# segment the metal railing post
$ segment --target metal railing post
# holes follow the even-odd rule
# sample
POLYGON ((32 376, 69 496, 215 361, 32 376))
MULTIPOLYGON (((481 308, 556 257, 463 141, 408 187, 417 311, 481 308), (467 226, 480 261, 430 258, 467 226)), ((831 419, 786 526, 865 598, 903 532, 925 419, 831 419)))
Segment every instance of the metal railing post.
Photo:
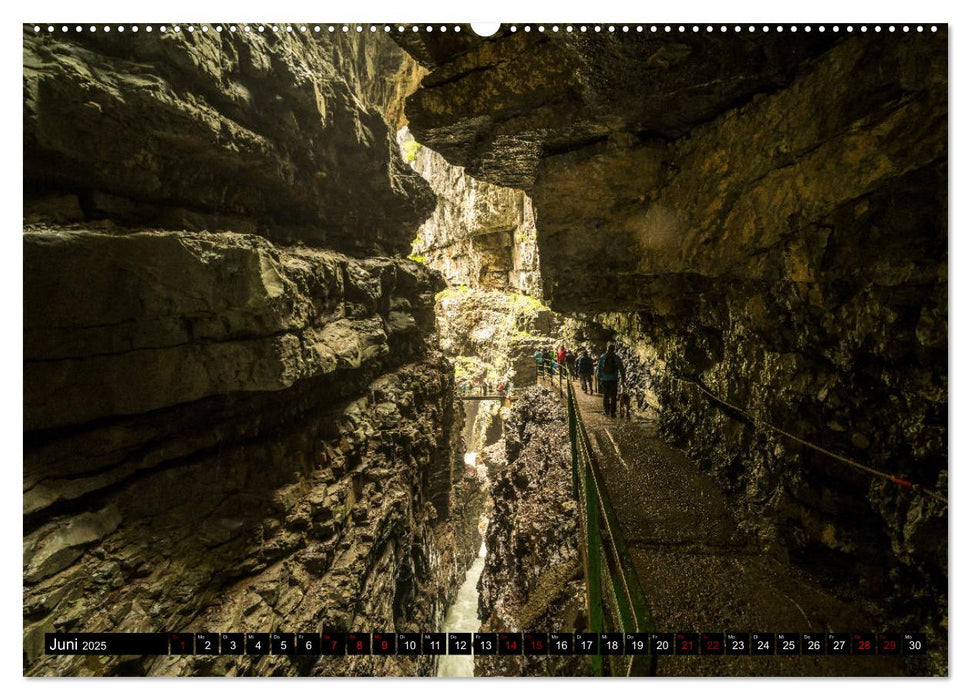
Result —
MULTIPOLYGON (((586 519, 586 556, 588 624, 590 631, 599 633, 603 631, 603 604, 601 583, 601 536, 599 524, 599 514, 592 480, 588 471, 584 467, 584 484, 586 519)), ((597 654, 592 658, 594 676, 603 675, 603 660, 598 644, 597 654)))
POLYGON ((579 460, 577 446, 577 409, 573 400, 568 401, 569 432, 571 451, 571 472, 574 498, 579 502, 579 483, 578 478, 579 460))

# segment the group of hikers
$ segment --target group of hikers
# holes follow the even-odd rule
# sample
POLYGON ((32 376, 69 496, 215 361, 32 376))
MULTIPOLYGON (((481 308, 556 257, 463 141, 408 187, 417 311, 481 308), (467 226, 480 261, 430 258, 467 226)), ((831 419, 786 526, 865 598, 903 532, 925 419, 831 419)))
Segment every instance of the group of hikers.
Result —
POLYGON ((622 415, 626 412, 626 417, 630 419, 630 396, 625 392, 617 393, 625 378, 625 371, 621 358, 617 355, 615 345, 611 343, 595 362, 589 350, 585 346, 577 352, 569 351, 562 344, 556 351, 540 349, 534 354, 537 364, 538 373, 552 376, 557 373, 570 379, 579 378, 582 391, 588 394, 603 394, 604 414, 611 417, 617 417, 619 401, 622 415))

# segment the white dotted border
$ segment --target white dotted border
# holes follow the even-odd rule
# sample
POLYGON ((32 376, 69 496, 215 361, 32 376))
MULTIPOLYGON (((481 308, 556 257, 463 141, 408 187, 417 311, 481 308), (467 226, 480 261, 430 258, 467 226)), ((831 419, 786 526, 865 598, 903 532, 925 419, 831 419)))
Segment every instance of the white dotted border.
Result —
MULTIPOLYGON (((128 25, 38 25, 33 25, 34 33, 80 33, 85 32, 150 33, 183 32, 252 32, 347 33, 408 32, 443 33, 468 31, 459 25, 391 25, 331 24, 327 25, 293 24, 226 25, 220 24, 128 25)), ((752 33, 812 32, 825 33, 882 31, 923 32, 926 26, 931 32, 938 32, 938 25, 701 25, 555 25, 505 25, 510 33, 535 31, 543 33, 548 30, 553 33, 593 32, 682 33, 713 33, 717 32, 752 33)))

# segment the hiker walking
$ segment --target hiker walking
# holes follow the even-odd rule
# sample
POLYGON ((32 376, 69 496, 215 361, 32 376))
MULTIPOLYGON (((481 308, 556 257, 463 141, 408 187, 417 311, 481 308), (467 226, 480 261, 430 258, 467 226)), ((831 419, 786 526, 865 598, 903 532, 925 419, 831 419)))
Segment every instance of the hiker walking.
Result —
POLYGON ((607 346, 606 352, 599 357, 597 372, 603 395, 604 414, 611 417, 616 417, 617 409, 617 401, 618 381, 624 378, 625 372, 621 359, 617 356, 615 347, 612 343, 607 346))
POLYGON ((579 375, 582 389, 587 394, 593 393, 593 381, 594 363, 585 347, 581 352, 576 364, 576 368, 579 375))
POLYGON ((601 394, 602 392, 600 381, 600 376, 599 371, 597 368, 599 364, 599 357, 595 362, 594 360, 595 369, 593 373, 594 385, 594 394, 601 394))
POLYGON ((570 379, 573 380, 577 377, 576 367, 577 355, 571 350, 566 353, 565 360, 566 369, 570 379))

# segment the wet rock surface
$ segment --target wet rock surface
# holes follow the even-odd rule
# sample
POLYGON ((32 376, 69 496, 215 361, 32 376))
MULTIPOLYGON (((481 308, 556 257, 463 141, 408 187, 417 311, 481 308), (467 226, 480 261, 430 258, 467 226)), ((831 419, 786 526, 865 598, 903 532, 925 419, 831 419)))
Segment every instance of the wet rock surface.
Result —
MULTIPOLYGON (((38 657, 43 631, 98 630, 102 631, 383 629, 416 631, 434 627, 476 549, 457 514, 475 523, 481 504, 472 502, 480 487, 453 464, 452 448, 435 426, 452 421, 448 366, 439 361, 407 364, 365 385, 363 397, 335 401, 342 387, 308 381, 274 404, 262 401, 258 415, 242 415, 249 424, 262 422, 267 434, 223 440, 217 451, 202 451, 117 484, 70 504, 79 509, 106 502, 118 515, 100 512, 54 517, 24 541, 28 547, 51 527, 57 532, 75 532, 79 522, 97 517, 104 525, 91 536, 57 543, 75 559, 24 577, 33 583, 25 589, 25 661, 31 674, 113 675, 430 674, 431 662, 412 664, 366 657, 357 662, 319 660, 315 667, 294 659, 273 657, 123 658, 38 657), (283 426, 258 418, 280 412, 283 426), (435 494, 433 487, 452 484, 448 492, 435 494)), ((47 547, 28 558, 28 565, 51 562, 47 547)), ((209 427, 225 434, 233 429, 218 424, 209 427)))
MULTIPOLYGON (((565 408, 554 393, 543 387, 530 387, 513 404, 504 421, 504 457, 492 466, 490 493, 494 506, 486 538, 486 564, 479 583, 481 631, 530 631, 556 632, 582 630, 585 612, 583 573, 578 551, 577 506, 573 493, 565 408)), ((585 675, 591 671, 586 657, 528 657, 476 656, 476 675, 537 675, 542 676, 585 675)))

